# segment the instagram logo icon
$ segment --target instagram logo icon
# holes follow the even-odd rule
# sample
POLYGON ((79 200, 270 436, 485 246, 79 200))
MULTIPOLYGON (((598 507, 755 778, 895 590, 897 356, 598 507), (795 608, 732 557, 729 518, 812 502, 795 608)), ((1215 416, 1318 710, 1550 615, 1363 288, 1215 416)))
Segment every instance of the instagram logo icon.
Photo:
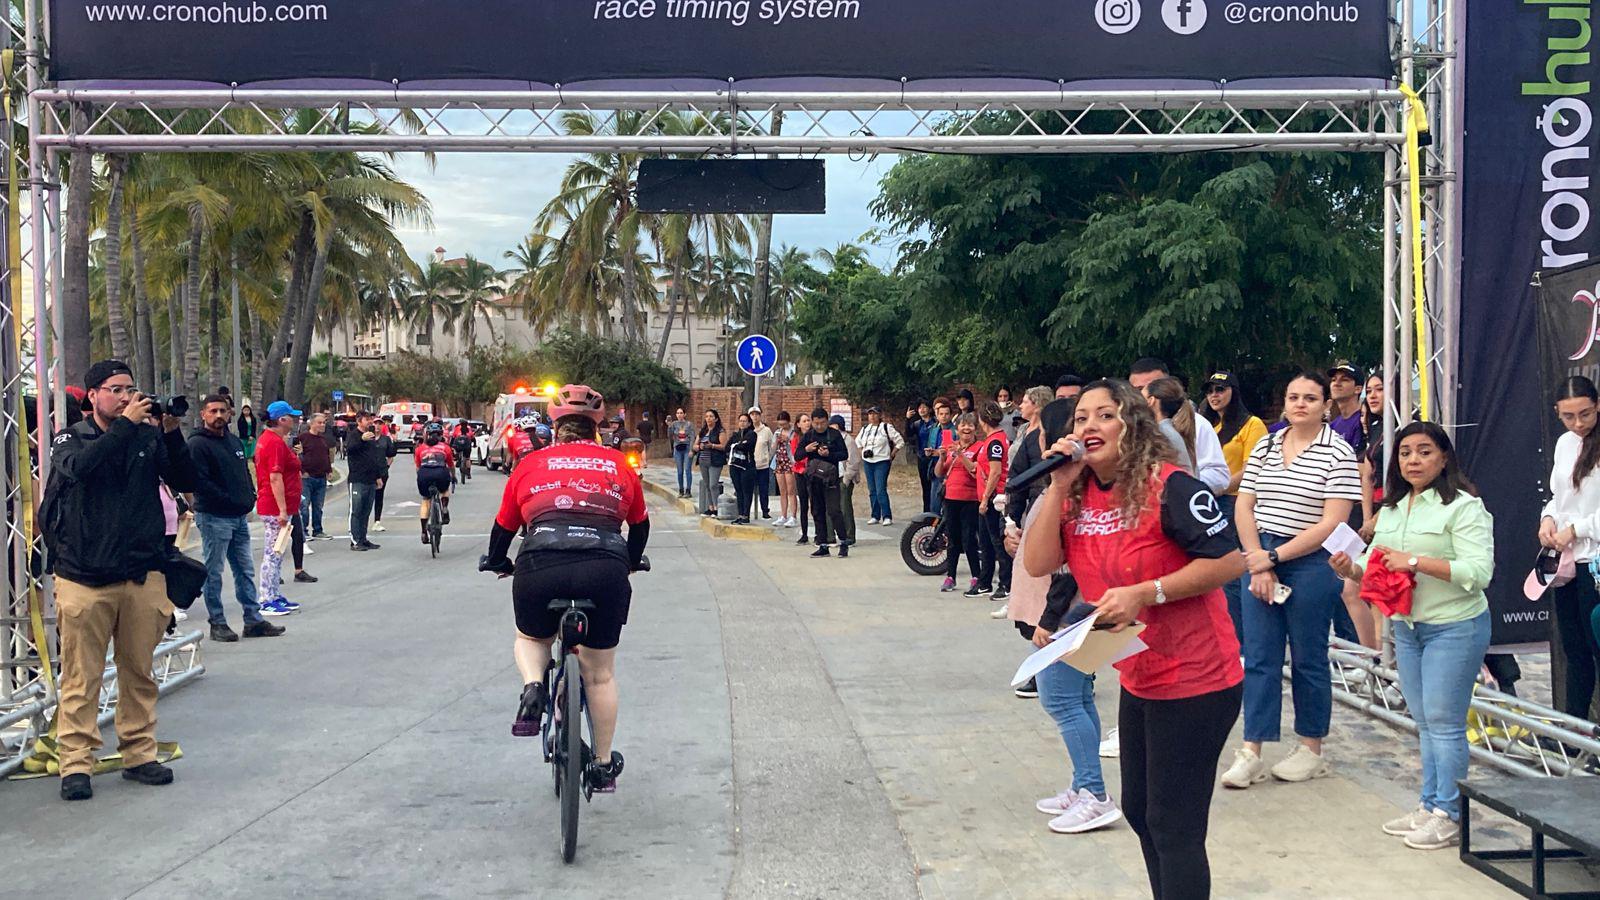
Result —
POLYGON ((1097 0, 1095 11, 1097 24, 1105 31, 1111 34, 1122 34, 1131 31, 1138 25, 1141 15, 1140 0, 1097 0))

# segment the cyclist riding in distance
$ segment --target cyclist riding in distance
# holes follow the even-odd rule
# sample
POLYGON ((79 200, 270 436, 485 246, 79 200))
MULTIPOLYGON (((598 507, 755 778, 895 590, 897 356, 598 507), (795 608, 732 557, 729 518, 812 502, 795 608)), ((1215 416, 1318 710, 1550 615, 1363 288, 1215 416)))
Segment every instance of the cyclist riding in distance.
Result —
POLYGON ((544 423, 536 413, 516 419, 514 431, 508 436, 507 443, 512 467, 526 455, 553 444, 553 433, 549 426, 544 423))
POLYGON ((449 445, 445 443, 443 425, 438 422, 429 422, 425 428, 423 442, 417 446, 414 452, 418 490, 421 497, 420 516, 422 543, 430 544, 427 526, 430 510, 430 489, 438 489, 442 505, 441 518, 443 524, 448 525, 450 521, 449 504, 449 491, 455 480, 455 456, 449 445))
POLYGON ((463 419, 453 427, 449 435, 449 443, 452 450, 458 458, 463 457, 470 461, 476 438, 476 433, 473 427, 463 419))
POLYGON ((593 723, 595 760, 585 774, 595 792, 612 792, 623 765, 622 755, 611 748, 618 712, 618 689, 614 675, 615 654, 631 603, 630 573, 641 567, 650 527, 641 481, 620 452, 598 444, 598 424, 604 416, 604 397, 585 385, 566 385, 559 390, 549 412, 554 419, 556 444, 522 459, 508 482, 480 570, 514 575, 513 597, 517 631, 513 654, 524 685, 512 731, 515 736, 536 736, 548 697, 543 681, 562 613, 548 609, 552 599, 593 601, 578 659, 593 723), (526 524, 528 531, 514 566, 506 556, 515 533, 526 524))

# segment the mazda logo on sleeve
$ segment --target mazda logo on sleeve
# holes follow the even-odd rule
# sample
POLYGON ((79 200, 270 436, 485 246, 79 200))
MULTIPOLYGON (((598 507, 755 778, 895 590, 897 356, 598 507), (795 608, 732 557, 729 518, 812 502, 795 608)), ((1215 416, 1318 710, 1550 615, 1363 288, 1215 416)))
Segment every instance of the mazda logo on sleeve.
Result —
POLYGON ((1211 525, 1221 521, 1224 516, 1214 495, 1207 491, 1193 495, 1189 501, 1189 511, 1196 521, 1203 525, 1211 525))

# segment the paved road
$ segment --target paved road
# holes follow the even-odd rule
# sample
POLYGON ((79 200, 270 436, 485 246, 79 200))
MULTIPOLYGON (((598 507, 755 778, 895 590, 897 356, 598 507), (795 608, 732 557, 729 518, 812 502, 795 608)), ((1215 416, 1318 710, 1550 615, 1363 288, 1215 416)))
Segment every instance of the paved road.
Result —
MULTIPOLYGON (((1002 686, 1026 648, 1008 625, 987 619, 987 602, 955 599, 903 568, 892 532, 861 525, 863 542, 849 560, 811 561, 792 544, 712 541, 691 518, 658 511, 652 533, 653 572, 640 578, 620 666, 625 712, 617 742, 629 760, 619 793, 587 806, 577 864, 563 867, 554 844, 556 805, 534 744, 508 736, 519 681, 511 664, 508 586, 473 571, 504 477, 485 473, 462 491, 440 560, 427 558, 407 503, 408 457, 400 457, 379 553, 350 554, 341 542, 320 542, 306 564, 322 583, 288 586, 304 607, 281 638, 205 647, 206 676, 162 700, 161 737, 184 745, 175 785, 159 790, 101 777, 92 803, 61 804, 53 780, 0 784, 0 897, 382 897, 1144 897, 1146 888, 1134 838, 1125 827, 1073 838, 1049 834, 1031 804, 1068 776, 1058 736, 1034 703, 1014 699, 1002 686)), ((1399 888, 1415 896, 1498 897, 1449 853, 1408 852, 1376 830, 1407 799, 1404 791, 1349 764, 1334 778, 1219 797, 1212 838, 1218 897, 1365 897, 1399 888)), ((1105 717, 1115 709, 1114 673, 1107 672, 1098 695, 1105 717)), ((1336 758, 1361 749, 1331 742, 1336 758)))

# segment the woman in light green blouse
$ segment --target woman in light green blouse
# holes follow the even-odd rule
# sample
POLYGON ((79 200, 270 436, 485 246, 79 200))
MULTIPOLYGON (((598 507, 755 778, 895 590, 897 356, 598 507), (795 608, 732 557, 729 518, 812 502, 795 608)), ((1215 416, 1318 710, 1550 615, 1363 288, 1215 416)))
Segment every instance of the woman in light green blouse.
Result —
POLYGON ((1490 641, 1490 616, 1484 590, 1493 575, 1493 520, 1462 471, 1447 434, 1436 424, 1418 421, 1399 431, 1386 482, 1389 488, 1370 548, 1358 561, 1341 552, 1329 561, 1340 577, 1360 579, 1370 557, 1381 553, 1389 570, 1412 572, 1417 577, 1410 614, 1390 617, 1401 689, 1418 731, 1423 769, 1419 808, 1382 826, 1386 833, 1402 837, 1414 849, 1439 849, 1458 844, 1460 808, 1457 782, 1467 776, 1469 756, 1465 721, 1476 676, 1490 641))

